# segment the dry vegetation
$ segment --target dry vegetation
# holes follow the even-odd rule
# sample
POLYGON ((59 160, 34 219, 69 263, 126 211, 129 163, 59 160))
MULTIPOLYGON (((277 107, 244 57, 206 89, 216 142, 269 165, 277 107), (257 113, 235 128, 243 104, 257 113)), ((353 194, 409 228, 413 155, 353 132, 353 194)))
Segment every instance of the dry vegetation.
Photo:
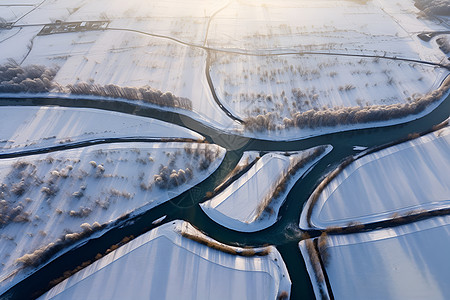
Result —
POLYGON ((269 213, 269 214, 273 212, 271 205, 272 202, 280 198, 281 194, 282 196, 286 190, 288 184, 291 179, 297 172, 299 170, 305 167, 309 163, 316 159, 325 152, 327 146, 319 146, 311 152, 307 151, 299 158, 297 160, 293 160, 286 174, 281 174, 274 187, 273 191, 266 199, 259 203, 257 210, 257 218, 260 218, 264 212, 269 213))
POLYGON ((450 53, 450 43, 447 37, 448 36, 443 36, 445 37, 440 37, 436 39, 436 42, 443 53, 447 54, 450 53))
POLYGON ((249 161, 249 157, 241 164, 236 165, 234 169, 230 172, 226 178, 219 186, 214 189, 214 193, 211 193, 208 198, 211 198, 216 194, 222 191, 223 190, 230 184, 242 175, 243 175, 245 170, 251 165, 253 165, 260 159, 259 155, 258 157, 256 157, 254 161, 250 162, 249 161))
POLYGON ((308 206, 306 218, 307 218, 308 225, 312 226, 311 225, 310 221, 312 212, 316 203, 319 199, 320 195, 330 182, 340 174, 342 170, 352 163, 355 159, 354 157, 349 157, 334 170, 331 172, 322 180, 308 200, 309 206, 308 206))
POLYGON ((299 55, 256 57, 233 54, 215 54, 211 68, 211 75, 219 98, 244 120, 246 129, 255 132, 278 131, 291 128, 310 128, 333 127, 397 119, 422 112, 428 105, 439 100, 449 87, 449 80, 436 90, 424 95, 433 84, 433 78, 440 75, 440 69, 409 62, 383 59, 379 57, 365 58, 311 55, 299 55))
POLYGON ((88 95, 112 98, 117 98, 131 100, 140 100, 144 102, 160 106, 180 108, 188 110, 192 110, 192 103, 189 99, 175 96, 170 92, 163 92, 152 88, 148 86, 138 87, 123 87, 112 84, 102 85, 84 82, 62 86, 52 81, 59 69, 55 68, 48 68, 44 66, 34 65, 23 67, 14 62, 0 66, 0 93, 39 93, 54 92, 77 95, 88 95))
MULTIPOLYGON (((66 152, 28 159, 17 159, 12 165, 4 167, 0 184, 0 230, 4 230, 1 239, 8 237, 16 246, 9 244, 15 251, 18 246, 16 237, 27 234, 37 246, 21 249, 29 252, 14 260, 17 265, 25 267, 35 267, 45 262, 57 253, 105 226, 96 222, 91 226, 86 222, 93 222, 101 211, 111 211, 105 214, 116 220, 112 224, 129 219, 129 213, 117 218, 115 210, 126 202, 133 201, 136 193, 144 193, 153 187, 164 190, 171 190, 183 185, 196 177, 196 174, 203 174, 222 153, 219 147, 202 143, 186 143, 184 148, 179 146, 165 150, 156 148, 157 153, 153 153, 160 163, 159 169, 149 149, 132 148, 99 150, 86 154, 81 158, 66 158, 66 152), (44 223, 38 212, 54 223, 67 225, 66 229, 56 227, 49 231, 42 230, 44 223), (126 170, 132 163, 134 168, 142 171, 135 174, 126 170), (73 229, 81 225, 82 232, 73 229), (10 236, 13 229, 18 234, 10 236)), ((130 204, 131 208, 137 204, 130 204)), ((138 205, 148 204, 144 202, 138 205)))
POLYGON ((100 259, 104 256, 110 253, 121 246, 122 246, 134 239, 134 235, 132 235, 122 239, 118 244, 115 244, 111 245, 111 247, 106 250, 104 255, 100 253, 97 254, 93 260, 89 260, 84 262, 80 265, 75 268, 76 269, 69 270, 64 272, 63 275, 51 281, 50 280, 49 286, 46 288, 49 289, 58 284, 64 280, 70 277, 74 274, 85 268, 90 265, 94 262, 100 259))
POLYGON ((138 87, 121 87, 113 84, 103 85, 81 82, 83 83, 70 84, 65 87, 58 87, 57 92, 68 93, 76 95, 91 95, 103 97, 133 100, 141 100, 147 103, 154 104, 160 106, 181 108, 188 110, 192 110, 192 104, 191 100, 182 97, 178 97, 169 92, 164 93, 148 86, 138 87))
POLYGON ((68 233, 63 236, 55 241, 36 250, 31 253, 24 255, 16 260, 16 263, 20 264, 24 267, 36 267, 47 261, 54 255, 61 250, 77 241, 87 237, 96 231, 103 229, 104 225, 102 226, 96 222, 91 225, 87 223, 83 223, 80 227, 81 227, 82 231, 77 233, 68 233))
POLYGON ((233 255, 237 255, 246 257, 259 256, 267 256, 270 252, 270 248, 244 248, 240 250, 237 248, 225 245, 209 238, 199 235, 189 233, 185 231, 181 231, 180 234, 184 237, 216 250, 233 255))
MULTIPOLYGON (((450 87, 450 78, 447 78, 439 89, 419 98, 413 99, 411 103, 387 105, 377 105, 366 107, 353 107, 317 110, 312 109, 301 113, 296 113, 290 118, 286 117, 283 121, 285 129, 293 127, 300 128, 309 128, 332 127, 347 125, 352 125, 364 123, 384 121, 405 117, 423 112, 428 106, 442 99, 442 96, 447 92, 450 87)), ((245 119, 245 125, 248 130, 253 131, 275 130, 278 128, 275 119, 275 114, 269 113, 255 117, 250 117, 245 119)))
POLYGON ((416 7, 422 11, 422 16, 427 16, 429 17, 435 15, 446 16, 450 16, 450 1, 446 0, 414 0, 414 3, 416 7))
POLYGON ((58 70, 57 68, 48 68, 44 66, 32 65, 23 67, 12 61, 4 65, 0 65, 0 93, 42 93, 51 91, 56 86, 52 81, 58 70))

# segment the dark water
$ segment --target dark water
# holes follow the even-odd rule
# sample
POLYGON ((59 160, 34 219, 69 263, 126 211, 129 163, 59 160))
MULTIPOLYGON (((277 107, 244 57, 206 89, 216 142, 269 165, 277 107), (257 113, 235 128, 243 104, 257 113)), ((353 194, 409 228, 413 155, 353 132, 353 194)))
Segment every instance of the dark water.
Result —
POLYGON ((165 223, 177 219, 186 220, 216 240, 234 245, 258 246, 269 243, 276 246, 286 263, 292 282, 291 299, 314 299, 313 290, 298 247, 300 236, 298 224, 302 207, 322 177, 346 157, 358 153, 351 149, 355 145, 374 147, 393 142, 405 137, 412 133, 423 132, 448 118, 450 111, 450 101, 448 97, 439 107, 425 117, 404 124, 380 128, 350 131, 290 142, 274 142, 243 138, 222 133, 207 127, 192 119, 168 112, 160 112, 153 109, 141 108, 133 104, 107 101, 55 99, 2 99, 0 106, 9 105, 58 105, 72 107, 85 107, 105 109, 143 116, 152 117, 188 127, 206 136, 209 141, 229 149, 219 169, 210 177, 190 190, 134 219, 122 222, 119 226, 106 232, 103 236, 90 240, 83 245, 59 257, 15 286, 0 297, 7 299, 28 299, 33 298, 45 292, 50 281, 61 276, 65 271, 74 269, 83 262, 93 259, 97 253, 104 253, 110 246, 119 242, 125 237, 132 235, 137 236, 153 228, 152 221, 166 215, 165 223), (265 230, 254 233, 241 233, 227 229, 215 223, 204 214, 197 203, 203 202, 206 192, 213 190, 235 166, 244 151, 252 150, 267 151, 289 151, 305 149, 324 144, 330 144, 334 147, 333 151, 324 158, 305 176, 298 180, 289 193, 280 211, 277 223, 265 230))

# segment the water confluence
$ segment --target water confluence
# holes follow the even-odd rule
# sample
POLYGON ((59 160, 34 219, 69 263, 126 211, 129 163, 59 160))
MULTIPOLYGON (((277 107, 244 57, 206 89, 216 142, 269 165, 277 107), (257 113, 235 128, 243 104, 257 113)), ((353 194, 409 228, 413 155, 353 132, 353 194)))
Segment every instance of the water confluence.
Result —
POLYGON ((411 134, 429 130, 435 125, 447 119, 450 111, 450 101, 448 97, 434 110, 426 116, 403 124, 377 128, 354 130, 329 134, 297 141, 277 142, 246 138, 218 131, 188 117, 172 112, 166 112, 146 107, 141 107, 137 104, 83 99, 0 99, 0 106, 14 105, 19 106, 34 106, 53 105, 67 107, 93 108, 154 118, 186 127, 202 134, 210 142, 225 147, 228 151, 221 165, 209 178, 173 199, 141 215, 129 220, 125 220, 99 237, 92 239, 72 250, 58 257, 10 289, 0 297, 6 299, 32 299, 49 289, 49 282, 63 275, 65 271, 72 270, 86 261, 92 261, 98 253, 104 253, 111 245, 119 243, 123 238, 131 235, 138 236, 155 227, 151 222, 165 215, 164 223, 177 219, 185 220, 216 240, 232 245, 247 246, 275 245, 280 252, 287 266, 292 282, 291 299, 314 299, 312 287, 298 247, 301 232, 298 228, 299 217, 304 204, 322 178, 348 156, 358 154, 352 146, 378 147, 404 138, 411 134), (289 193, 279 213, 278 220, 274 225, 265 230, 254 233, 242 233, 224 228, 207 217, 198 204, 203 201, 206 193, 215 189, 235 166, 245 151, 296 151, 330 143, 334 150, 325 157, 306 175, 299 179, 289 193))

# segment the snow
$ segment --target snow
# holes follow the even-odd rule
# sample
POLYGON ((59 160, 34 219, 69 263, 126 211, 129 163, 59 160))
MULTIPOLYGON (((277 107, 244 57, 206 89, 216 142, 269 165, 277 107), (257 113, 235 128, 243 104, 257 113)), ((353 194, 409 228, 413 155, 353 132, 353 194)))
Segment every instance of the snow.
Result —
POLYGON ((166 215, 165 215, 161 217, 153 221, 152 220, 152 225, 157 225, 161 223, 162 223, 162 221, 168 216, 166 215))
POLYGON ((141 87, 146 85, 164 92, 170 92, 179 97, 189 98, 193 103, 193 112, 182 110, 177 110, 180 114, 194 115, 196 118, 220 128, 225 128, 233 126, 233 122, 215 103, 211 93, 205 76, 206 62, 206 52, 197 48, 193 48, 165 39, 152 37, 134 32, 109 30, 96 32, 69 33, 35 37, 32 50, 24 61, 23 65, 39 64, 50 67, 59 66, 59 70, 53 81, 63 86, 83 82, 103 85, 114 84, 123 87, 141 87))
POLYGON ((153 119, 125 114, 94 109, 77 108, 6 106, 0 109, 0 151, 9 153, 14 151, 26 149, 36 149, 70 143, 74 143, 103 138, 117 138, 138 137, 154 139, 169 138, 181 138, 197 140, 203 140, 202 136, 185 128, 179 126, 153 119))
POLYGON ((162 143, 127 143, 98 145, 26 157, 0 160, 0 192, 1 196, 0 209, 2 225, 0 229, 0 294, 40 266, 39 260, 41 250, 45 251, 53 245, 63 243, 64 247, 63 252, 80 243, 91 230, 97 231, 116 226, 115 221, 122 216, 128 218, 146 211, 186 191, 210 176, 220 166, 225 154, 225 150, 215 145, 191 143, 170 142, 162 143), (30 264, 34 267, 22 269, 18 260, 30 264))
POLYGON ((223 54, 217 55, 211 68, 211 74, 218 96, 234 114, 244 119, 266 114, 270 112, 275 113, 276 125, 283 126, 284 117, 292 119, 295 114, 304 112, 312 109, 317 110, 331 109, 339 107, 364 107, 376 105, 408 104, 420 95, 424 95, 438 88, 442 81, 448 73, 446 69, 409 62, 369 58, 316 55, 252 56, 223 54))
MULTIPOLYGON (((13 22, 17 20, 17 17, 24 14, 30 10, 30 7, 25 5, 23 6, 15 5, 17 6, 8 6, 2 7, 0 14, 1 21, 9 22, 13 22)), ((0 5, 4 6, 5 5, 1 2, 0 1, 0 5)))
MULTIPOLYGON (((421 137, 359 158, 348 166, 331 181, 320 194, 316 203, 313 208, 310 221, 313 228, 323 228, 331 226, 345 226, 350 222, 369 223, 389 219, 398 215, 403 215, 413 211, 430 210, 450 207, 450 180, 448 173, 450 166, 450 160, 448 154, 450 150, 450 128, 447 124, 444 128, 421 137)), ((301 215, 300 228, 309 228, 306 218, 306 209, 301 215)))
MULTIPOLYGON (((435 44, 435 40, 424 42, 417 37, 418 32, 448 29, 443 25, 416 17, 418 11, 411 0, 396 3, 386 0, 374 0, 362 5, 352 1, 337 0, 305 1, 289 0, 278 3, 271 1, 196 1, 159 0, 146 3, 139 0, 104 0, 86 1, 57 0, 49 2, 30 2, 29 12, 22 12, 15 28, 0 31, 0 63, 7 63, 10 58, 22 65, 36 64, 60 68, 53 82, 63 86, 83 82, 103 85, 112 84, 122 87, 141 87, 146 85, 159 90, 190 99, 193 103, 192 111, 158 107, 191 117, 220 131, 268 140, 295 140, 339 131, 404 123, 429 113, 438 103, 417 115, 388 121, 332 127, 308 128, 285 128, 284 119, 308 110, 332 110, 344 107, 362 107, 378 105, 404 104, 437 88, 448 73, 446 69, 412 62, 381 59, 322 55, 317 52, 353 55, 374 55, 406 58, 441 63, 447 61, 446 57, 435 44), (239 118, 253 117, 274 111, 276 130, 257 132, 235 122, 215 103, 205 74, 207 54, 209 50, 213 58, 211 69, 212 82, 222 105, 239 118), (62 33, 42 36, 36 36, 43 25, 57 21, 110 21, 107 30, 62 33), (295 55, 300 51, 308 51, 316 54, 295 55), (226 54, 226 50, 240 54, 226 54)), ((5 6, 5 17, 14 6, 5 6)), ((48 97, 61 97, 61 94, 49 93, 48 97)))
MULTIPOLYGON (((182 236, 181 231, 188 232, 192 235, 200 236, 218 244, 205 236, 186 222, 176 221, 161 226, 135 239, 92 264, 56 286, 38 299, 193 299, 276 299, 282 292, 286 292, 289 297, 291 283, 285 266, 280 254, 274 247, 267 247, 271 252, 266 256, 243 257, 219 251, 206 246, 182 236)), ((232 247, 238 251, 244 250, 232 247)))
POLYGON ((353 149, 355 151, 363 151, 368 149, 368 147, 364 146, 353 146, 352 150, 353 149))
POLYGON ((164 0, 157 0, 149 2, 145 2, 138 0, 132 0, 125 2, 118 0, 105 0, 87 1, 79 0, 75 1, 67 0, 57 0, 59 1, 44 2, 37 10, 20 20, 19 25, 40 24, 53 22, 57 19, 65 22, 109 20, 111 21, 110 27, 121 28, 129 28, 146 31, 161 35, 167 35, 187 42, 191 42, 200 45, 203 43, 209 18, 214 12, 224 6, 227 2, 223 0, 194 0, 190 1, 164 0))
MULTIPOLYGON (((447 57, 436 47, 434 40, 426 44, 416 36, 420 31, 445 30, 444 25, 417 18, 418 11, 412 0, 397 4, 387 0, 372 1, 362 4, 350 1, 315 1, 297 0, 277 3, 269 1, 236 1, 217 14, 211 23, 208 46, 222 50, 214 53, 211 74, 216 91, 224 106, 235 115, 243 119, 273 113, 275 130, 259 132, 243 131, 244 135, 267 139, 283 139, 302 138, 346 129, 340 128, 288 129, 285 125, 285 118, 292 119, 296 113, 311 110, 332 110, 343 107, 367 107, 380 105, 405 104, 438 88, 444 78, 449 74, 447 69, 407 61, 358 56, 363 55, 422 60, 436 63, 445 62, 447 57), (351 56, 326 55, 325 54, 343 54, 351 56)), ((352 127, 359 128, 368 124, 359 124, 352 127)), ((408 120, 396 120, 400 123, 408 120)))
POLYGON ((238 176, 239 173, 243 172, 245 168, 252 164, 259 159, 260 159, 260 152, 258 151, 247 151, 242 154, 242 155, 235 167, 227 176, 214 190, 214 192, 216 192, 226 187, 226 185, 236 178, 234 178, 234 176, 238 176))
POLYGON ((447 299, 450 292, 448 281, 450 274, 450 261, 448 257, 450 226, 450 216, 438 217, 402 226, 361 233, 344 235, 330 235, 327 239, 326 250, 329 256, 326 269, 334 299, 447 299))
POLYGON ((308 150, 286 153, 278 152, 274 152, 263 155, 245 174, 232 183, 219 194, 213 198, 201 204, 203 211, 212 219, 223 226, 234 230, 248 232, 253 232, 261 230, 273 225, 276 221, 278 216, 278 212, 286 197, 289 191, 298 179, 310 170, 311 167, 332 150, 332 146, 319 146, 308 150), (321 154, 305 164, 293 174, 292 178, 288 178, 287 175, 294 166, 301 161, 309 159, 320 147, 325 147, 325 151, 321 154), (285 186, 281 190, 277 192, 277 188, 281 185, 285 186), (284 182, 287 177, 288 181, 284 182))
POLYGON ((387 53, 391 55, 404 56, 412 58, 434 58, 441 57, 439 53, 430 51, 420 43, 414 33, 424 31, 442 30, 444 25, 417 18, 419 11, 412 0, 403 1, 399 6, 395 5, 389 0, 369 1, 364 4, 343 0, 323 0, 319 1, 299 0, 289 0, 276 3, 270 0, 260 1, 236 1, 217 14, 211 23, 208 41, 208 46, 215 48, 260 52, 264 50, 296 50, 319 51, 323 50, 333 52, 364 54, 387 53))

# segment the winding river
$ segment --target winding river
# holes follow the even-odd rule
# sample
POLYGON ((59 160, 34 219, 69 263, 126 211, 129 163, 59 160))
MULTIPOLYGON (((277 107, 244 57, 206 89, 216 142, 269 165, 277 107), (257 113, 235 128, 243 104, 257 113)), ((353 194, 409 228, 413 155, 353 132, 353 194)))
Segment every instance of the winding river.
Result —
MULTIPOLYGON (((5 293, 0 298, 11 299, 27 299, 35 297, 45 292, 50 281, 61 276, 65 271, 74 269, 85 261, 93 260, 97 253, 103 253, 112 245, 120 242, 124 237, 132 235, 137 236, 153 228, 152 221, 166 215, 163 223, 178 219, 186 220, 216 240, 232 245, 249 246, 258 246, 269 243, 276 246, 286 263, 292 282, 291 299, 314 299, 314 293, 298 247, 301 232, 298 228, 298 222, 303 205, 323 176, 339 164, 344 158, 358 153, 352 149, 354 145, 374 147, 394 142, 411 134, 425 131, 448 118, 450 110, 449 96, 432 112, 426 116, 404 124, 378 128, 350 131, 319 136, 298 141, 276 142, 245 138, 217 131, 190 118, 171 112, 163 112, 131 103, 79 99, 1 99, 0 106, 12 105, 27 106, 58 105, 56 106, 95 108, 154 118, 187 127, 205 136, 210 143, 216 143, 228 150, 224 160, 214 174, 200 184, 171 200, 133 219, 123 221, 116 227, 102 235, 87 242, 52 261, 5 293), (197 204, 202 202, 206 193, 214 189, 236 165, 244 151, 254 150, 263 151, 289 151, 305 149, 324 144, 331 144, 335 149, 323 159, 305 176, 299 179, 290 192, 280 211, 277 223, 265 230, 254 233, 240 233, 225 228, 210 220, 197 204)), ((117 142, 117 140, 105 140, 101 143, 117 142)), ((84 144, 76 147, 92 145, 88 142, 84 144)), ((42 149, 43 153, 51 149, 42 149)))

